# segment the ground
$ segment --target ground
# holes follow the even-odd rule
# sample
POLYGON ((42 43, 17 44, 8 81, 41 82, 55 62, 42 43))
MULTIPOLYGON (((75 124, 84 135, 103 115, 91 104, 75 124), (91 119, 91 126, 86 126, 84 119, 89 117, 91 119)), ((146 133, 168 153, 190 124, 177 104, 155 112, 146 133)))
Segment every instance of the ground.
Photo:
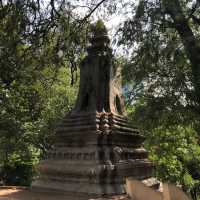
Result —
MULTIPOLYGON (((7 187, 0 187, 0 200, 74 200, 74 197, 72 196, 68 196, 66 199, 66 195, 58 194, 41 193, 37 193, 31 192, 28 188, 24 187, 20 187, 11 186, 7 187)), ((122 196, 117 196, 109 198, 105 198, 95 199, 98 200, 127 200, 127 197, 124 195, 120 195, 122 196)))

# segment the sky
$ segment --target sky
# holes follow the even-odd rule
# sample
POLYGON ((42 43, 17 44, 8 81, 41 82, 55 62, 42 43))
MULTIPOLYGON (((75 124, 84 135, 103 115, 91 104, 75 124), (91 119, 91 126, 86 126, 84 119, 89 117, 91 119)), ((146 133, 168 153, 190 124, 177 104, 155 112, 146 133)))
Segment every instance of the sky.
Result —
MULTIPOLYGON (((127 52, 124 52, 123 47, 118 46, 116 43, 117 39, 116 35, 116 31, 120 25, 121 24, 127 19, 132 17, 134 14, 134 8, 133 4, 136 5, 138 4, 139 0, 105 0, 105 3, 103 4, 97 9, 95 11, 91 16, 90 18, 91 22, 95 22, 99 19, 103 20, 108 30, 108 33, 111 40, 111 45, 113 49, 113 53, 116 55, 122 55, 126 54, 127 57, 127 52)), ((73 9, 73 12, 83 19, 90 11, 87 7, 94 8, 96 4, 97 4, 102 1, 100 0, 66 0, 66 7, 69 7, 68 6, 73 9)), ((41 0, 45 8, 48 5, 50 0, 41 0)), ((131 49, 128 50, 131 52, 131 49)), ((128 49, 127 47, 126 50, 128 49)))
MULTIPOLYGON (((131 18, 134 14, 132 5, 130 4, 138 4, 138 1, 140 0, 107 0, 103 5, 96 10, 90 18, 91 21, 94 22, 99 19, 102 19, 104 22, 108 30, 109 34, 109 36, 113 36, 114 35, 117 28, 120 24, 124 22, 127 18, 131 18), (113 4, 114 9, 115 9, 113 13, 112 3, 110 2, 114 2, 116 5, 113 4)), ((76 9, 75 10, 75 14, 76 13, 81 16, 85 16, 89 11, 89 9, 81 6, 84 6, 87 4, 88 0, 83 0, 81 1, 77 1, 79 2, 78 4, 74 3, 74 5, 81 5, 76 9)), ((95 2, 99 2, 102 0, 89 0, 89 4, 92 2, 90 1, 97 3, 95 2)))

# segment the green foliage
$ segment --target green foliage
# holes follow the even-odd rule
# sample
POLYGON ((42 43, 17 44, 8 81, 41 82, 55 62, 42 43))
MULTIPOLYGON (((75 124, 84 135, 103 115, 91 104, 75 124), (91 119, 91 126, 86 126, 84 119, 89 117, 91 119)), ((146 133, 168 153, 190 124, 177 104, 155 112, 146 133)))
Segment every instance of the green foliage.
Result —
POLYGON ((30 160, 26 161, 22 160, 18 160, 15 158, 12 160, 11 160, 2 166, 1 167, 0 175, 4 185, 15 185, 30 186, 32 179, 33 176, 36 175, 36 171, 34 167, 34 166, 36 163, 34 161, 30 160))
POLYGON ((41 116, 38 120, 36 124, 38 136, 38 142, 37 140, 38 147, 42 149, 44 154, 48 148, 50 148, 54 134, 54 129, 57 123, 65 114, 71 110, 74 103, 76 99, 78 87, 78 80, 72 87, 70 83, 71 79, 70 73, 69 69, 61 68, 58 72, 57 76, 57 80, 52 83, 52 71, 49 69, 44 70, 44 74, 43 74, 45 78, 44 82, 38 81, 35 86, 38 90, 41 98, 41 104, 43 105, 43 109, 41 111, 41 116), (48 84, 48 78, 50 82, 48 84))
POLYGON ((2 108, 0 126, 0 170, 4 184, 12 184, 29 185, 35 172, 34 166, 50 147, 54 133, 53 131, 58 119, 62 117, 67 112, 70 110, 75 100, 77 91, 77 84, 71 87, 71 78, 69 69, 63 68, 59 69, 55 77, 52 70, 48 68, 44 69, 41 73, 41 79, 37 81, 30 86, 23 86, 23 91, 20 84, 19 88, 16 87, 12 93, 6 93, 5 97, 7 101, 3 101, 2 108), (53 75, 55 80, 51 79, 53 75), (20 90, 17 93, 16 90, 20 90))
MULTIPOLYGON (((145 108, 145 101, 138 101, 136 106, 130 105, 127 108, 127 112, 129 116, 132 120, 134 124, 137 124, 146 136, 145 146, 149 153, 149 159, 152 160, 155 165, 155 170, 154 175, 164 182, 169 182, 181 185, 184 190, 191 194, 192 198, 195 200, 200 193, 199 189, 200 187, 200 155, 199 136, 195 129, 190 120, 186 123, 184 123, 184 117, 182 123, 179 118, 180 112, 177 113, 176 111, 168 113, 167 110, 165 113, 158 110, 158 116, 150 116, 152 115, 156 115, 156 108, 148 109, 152 108, 149 106, 145 108)), ((162 106, 162 104, 158 104, 158 106, 162 106)))
POLYGON ((161 180, 173 182, 179 185, 182 185, 184 189, 188 191, 192 190, 195 186, 200 184, 199 176, 200 158, 200 148, 197 142, 197 135, 191 127, 173 126, 167 129, 160 127, 154 129, 151 134, 148 134, 148 138, 147 140, 148 144, 148 148, 150 151, 150 157, 155 163, 157 169, 156 174, 161 180), (197 170, 191 169, 192 163, 196 166, 197 170))
POLYGON ((126 20, 119 30, 121 38, 120 44, 132 49, 129 59, 125 62, 123 71, 124 75, 125 93, 128 107, 128 113, 133 122, 141 128, 147 135, 147 146, 151 153, 151 157, 157 165, 156 171, 156 175, 163 180, 174 182, 183 186, 185 190, 190 191, 193 199, 197 199, 197 196, 200 192, 199 182, 200 178, 199 173, 200 169, 199 160, 199 143, 200 123, 199 107, 200 103, 199 98, 199 80, 200 75, 199 54, 199 23, 195 20, 200 18, 199 11, 200 7, 198 1, 192 1, 178 0, 170 1, 166 0, 158 1, 145 1, 141 0, 138 5, 132 6, 136 11, 132 16, 126 20))
POLYGON ((35 172, 34 166, 50 147, 53 136, 53 130, 58 119, 71 109, 76 96, 77 87, 77 83, 71 88, 71 83, 75 82, 75 78, 79 80, 74 71, 77 70, 77 67, 83 54, 83 48, 86 42, 86 35, 87 23, 81 26, 80 30, 76 31, 79 24, 74 18, 70 8, 65 5, 61 2, 57 3, 59 10, 55 6, 53 1, 46 1, 46 5, 41 5, 41 1, 2 1, 0 5, 0 103, 0 180, 5 184, 9 184, 30 185, 32 177, 35 172))

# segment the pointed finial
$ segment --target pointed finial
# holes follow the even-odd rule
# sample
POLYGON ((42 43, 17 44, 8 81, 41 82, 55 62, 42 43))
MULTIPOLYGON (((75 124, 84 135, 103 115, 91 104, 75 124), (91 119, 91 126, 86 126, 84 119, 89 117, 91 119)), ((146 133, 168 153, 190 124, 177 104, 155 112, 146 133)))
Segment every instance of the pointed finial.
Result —
POLYGON ((100 52, 106 52, 110 54, 111 50, 109 46, 110 42, 110 40, 108 36, 108 32, 106 27, 103 21, 99 19, 97 22, 91 25, 91 36, 90 41, 91 45, 88 49, 88 52, 93 52, 91 53, 100 52))
POLYGON ((91 31, 93 35, 93 37, 106 36, 108 35, 108 32, 106 27, 104 23, 100 18, 96 23, 91 26, 91 31))

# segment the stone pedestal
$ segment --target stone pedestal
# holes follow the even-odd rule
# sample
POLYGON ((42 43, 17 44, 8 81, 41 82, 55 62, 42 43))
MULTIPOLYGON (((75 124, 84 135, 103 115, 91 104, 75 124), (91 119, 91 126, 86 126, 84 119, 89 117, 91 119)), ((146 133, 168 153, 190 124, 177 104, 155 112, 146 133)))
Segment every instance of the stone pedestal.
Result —
POLYGON ((125 177, 134 177, 137 179, 145 179, 151 177, 152 164, 147 159, 147 152, 141 145, 144 139, 139 133, 137 129, 132 128, 128 123, 125 117, 120 116, 109 113, 93 113, 89 114, 79 114, 66 116, 57 128, 57 140, 53 149, 48 154, 47 159, 42 161, 39 166, 40 178, 32 184, 32 189, 55 191, 59 192, 82 193, 94 195, 113 194, 120 194, 125 192, 124 187, 125 177))
POLYGON ((80 67, 80 85, 78 97, 76 105, 72 112, 66 115, 57 127, 55 144, 52 150, 48 152, 47 158, 41 162, 38 168, 40 175, 38 179, 32 184, 32 190, 37 191, 42 191, 66 193, 77 195, 87 195, 96 197, 104 195, 113 195, 125 193, 124 187, 125 179, 130 176, 142 180, 151 177, 152 168, 152 164, 147 158, 147 152, 142 146, 144 138, 137 129, 131 126, 124 114, 124 107, 121 84, 121 68, 114 61, 109 44, 109 40, 107 36, 105 27, 101 27, 101 30, 95 29, 91 41, 91 45, 88 49, 88 54, 83 61, 80 67))

